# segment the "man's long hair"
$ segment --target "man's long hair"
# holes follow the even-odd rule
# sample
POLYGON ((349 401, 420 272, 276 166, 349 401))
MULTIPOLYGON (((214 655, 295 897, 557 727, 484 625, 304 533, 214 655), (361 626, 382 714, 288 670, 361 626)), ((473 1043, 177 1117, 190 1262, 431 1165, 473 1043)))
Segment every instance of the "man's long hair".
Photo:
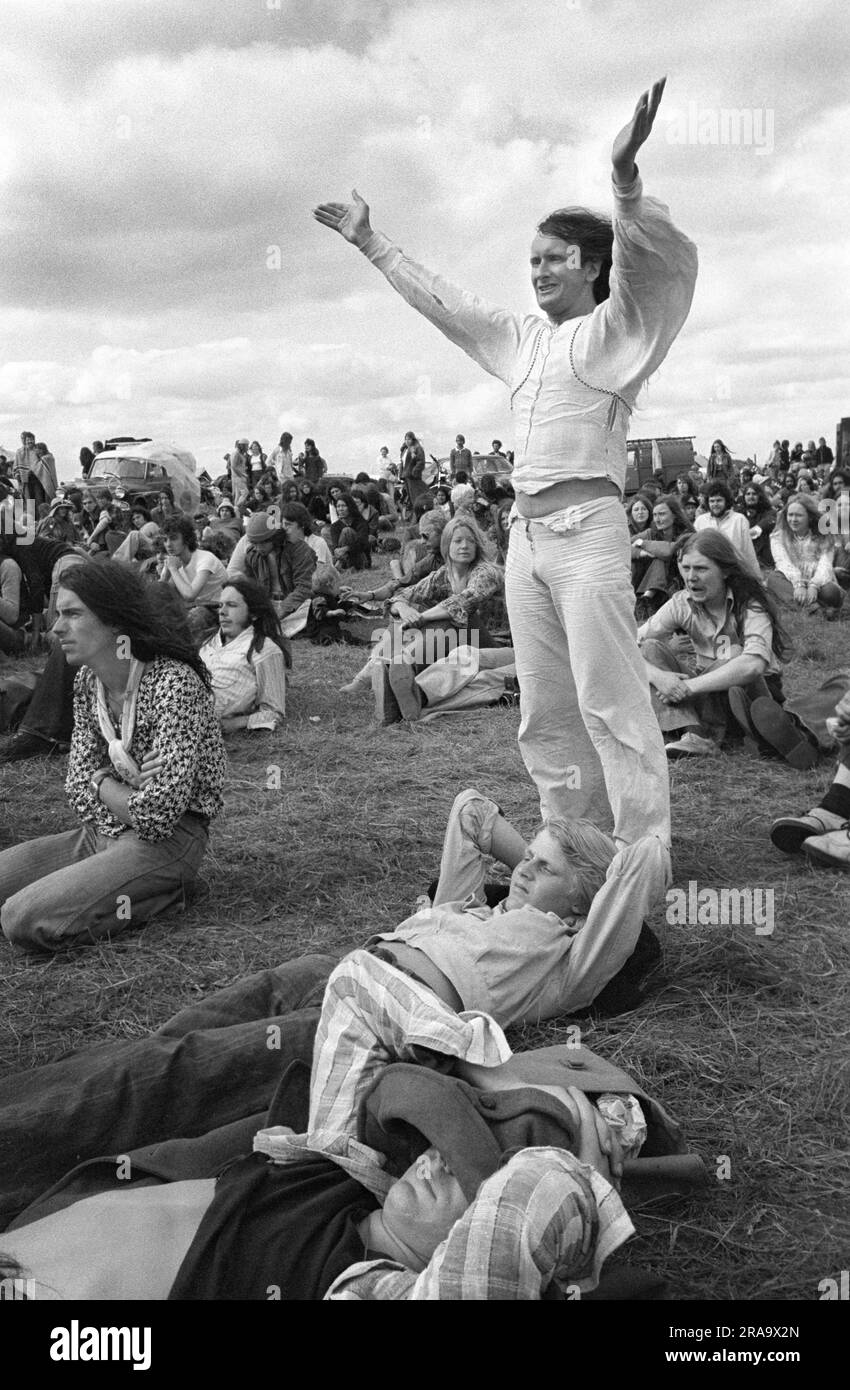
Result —
POLYGON ((250 661, 254 653, 262 651, 267 639, 279 647, 286 657, 288 644, 282 633, 279 619, 267 591, 255 581, 241 576, 226 579, 222 588, 231 588, 238 592, 246 604, 253 631, 253 637, 246 657, 250 661))
POLYGON ((733 614, 739 631, 743 631, 744 618, 749 605, 764 610, 772 623, 772 649, 778 660, 786 660, 787 640, 780 619, 778 606, 764 584, 743 566, 739 553, 726 537, 715 529, 705 529, 686 536, 680 543, 677 553, 677 561, 693 550, 717 564, 733 597, 733 614))
POLYGON ((211 686, 209 674, 201 661, 188 629, 183 606, 170 596, 165 586, 146 586, 131 568, 113 559, 106 563, 84 561, 63 571, 59 586, 73 592, 100 621, 128 638, 132 656, 146 663, 157 657, 165 657, 182 662, 191 668, 207 688, 211 686))
POLYGON ((612 265, 613 227, 610 219, 582 207, 558 209, 548 215, 537 227, 538 234, 556 237, 573 246, 578 247, 582 265, 589 261, 599 261, 600 270, 592 285, 595 302, 600 303, 609 297, 610 291, 609 279, 612 265))

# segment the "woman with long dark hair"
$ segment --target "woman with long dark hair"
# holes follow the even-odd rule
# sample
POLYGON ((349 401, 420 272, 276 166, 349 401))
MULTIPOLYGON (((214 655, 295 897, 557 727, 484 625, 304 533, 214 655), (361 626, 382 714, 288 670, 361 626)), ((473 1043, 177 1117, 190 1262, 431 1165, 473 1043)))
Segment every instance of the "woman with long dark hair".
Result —
POLYGON ((0 855, 0 926, 11 943, 30 949, 54 950, 76 941, 87 942, 116 933, 186 901, 207 848, 209 823, 221 808, 225 760, 209 679, 173 595, 149 588, 128 568, 112 560, 108 565, 82 561, 61 576, 54 633, 70 666, 79 668, 74 685, 74 723, 65 789, 81 827, 12 847, 0 855))
POLYGON ((219 631, 201 647, 199 655, 211 677, 216 712, 224 733, 258 729, 273 731, 285 717, 285 672, 291 661, 289 644, 281 631, 280 622, 267 592, 256 581, 236 576, 226 582, 222 590, 219 608, 219 631))
POLYGON ((750 534, 757 560, 763 569, 772 569, 774 564, 770 547, 770 537, 776 523, 776 514, 764 487, 754 482, 748 482, 742 489, 741 498, 735 509, 744 516, 750 527, 750 534))
POLYGON ((328 542, 331 548, 336 566, 343 569, 350 568, 359 569, 371 567, 371 550, 368 524, 351 493, 341 492, 335 502, 337 518, 329 527, 330 538, 328 542))
POLYGON ((632 541, 632 580, 638 599, 638 619, 650 616, 681 586, 676 557, 681 538, 694 530, 677 497, 669 494, 658 497, 653 506, 651 526, 638 533, 632 541))
POLYGON ((759 738, 751 711, 760 716, 765 701, 770 705, 782 701, 780 665, 787 651, 776 603, 762 583, 744 567, 739 553, 725 537, 711 530, 688 535, 681 544, 678 561, 684 587, 639 629, 639 640, 662 733, 674 735, 667 745, 668 757, 718 754, 732 717, 750 735, 759 738))

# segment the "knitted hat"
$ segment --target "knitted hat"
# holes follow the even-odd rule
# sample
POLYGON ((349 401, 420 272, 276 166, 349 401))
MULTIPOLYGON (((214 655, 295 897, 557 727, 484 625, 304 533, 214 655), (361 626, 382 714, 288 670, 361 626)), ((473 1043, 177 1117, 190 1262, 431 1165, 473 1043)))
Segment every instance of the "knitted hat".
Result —
POLYGON ((271 539, 281 533, 279 521, 275 525, 275 520, 271 514, 265 511, 254 513, 249 517, 245 528, 245 533, 250 543, 271 539))
POLYGON ((396 1063, 386 1067, 362 1099, 358 1119, 358 1139, 387 1156, 389 1169, 400 1176, 431 1144, 439 1150, 471 1202, 482 1182, 499 1168, 511 1153, 526 1147, 552 1146, 575 1150, 576 1133, 571 1114, 554 1096, 533 1087, 483 1093, 465 1082, 420 1065, 396 1063))

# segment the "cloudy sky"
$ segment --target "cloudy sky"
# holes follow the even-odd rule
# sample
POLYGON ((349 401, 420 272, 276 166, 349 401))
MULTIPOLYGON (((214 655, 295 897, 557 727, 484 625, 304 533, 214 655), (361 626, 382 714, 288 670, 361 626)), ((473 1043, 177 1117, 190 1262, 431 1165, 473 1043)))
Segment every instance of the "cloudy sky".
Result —
POLYGON ((172 438, 212 468, 242 433, 270 447, 283 429, 314 436, 332 467, 368 467, 383 442, 395 452, 405 428, 416 429, 430 452, 445 453, 458 429, 474 447, 512 438, 505 391, 403 304, 365 258, 310 218, 314 204, 361 190, 378 225, 420 260, 495 302, 533 312, 527 254, 534 223, 551 208, 576 201, 608 209, 610 145, 643 87, 665 73, 669 82, 653 136, 639 158, 646 189, 664 200, 699 248, 701 268, 691 317, 633 417, 631 435, 695 434, 700 450, 720 435, 738 456, 763 454, 774 437, 832 439, 836 420, 850 413, 850 87, 846 62, 850 11, 830 0, 444 0, 3 0, 0 52, 0 444, 13 447, 25 426, 52 445, 64 478, 75 476, 79 445, 114 432, 172 438))

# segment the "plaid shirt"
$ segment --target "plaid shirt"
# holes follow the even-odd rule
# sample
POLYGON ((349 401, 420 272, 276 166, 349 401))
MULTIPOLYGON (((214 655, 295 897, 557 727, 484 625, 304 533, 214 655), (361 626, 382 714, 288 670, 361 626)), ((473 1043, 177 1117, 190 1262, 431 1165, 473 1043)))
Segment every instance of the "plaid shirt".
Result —
MULTIPOLYGON (((525 1149, 483 1184, 475 1199, 420 1275, 385 1257, 352 1265, 329 1289, 326 1298, 368 1300, 538 1299, 551 1282, 584 1290, 594 1287, 603 1261, 634 1231, 615 1191, 599 1174, 562 1149, 525 1149)), ((315 1042, 308 1132, 298 1136, 281 1126, 259 1132, 253 1147, 281 1164, 315 1152, 330 1158, 382 1201, 396 1179, 387 1171, 385 1157, 355 1138, 359 1100, 380 1071, 392 1061, 417 1061, 420 1047, 489 1067, 499 1065, 512 1055, 503 1033, 491 1017, 473 1010, 455 1014, 426 987, 364 951, 355 951, 336 967, 329 979, 315 1042)))

